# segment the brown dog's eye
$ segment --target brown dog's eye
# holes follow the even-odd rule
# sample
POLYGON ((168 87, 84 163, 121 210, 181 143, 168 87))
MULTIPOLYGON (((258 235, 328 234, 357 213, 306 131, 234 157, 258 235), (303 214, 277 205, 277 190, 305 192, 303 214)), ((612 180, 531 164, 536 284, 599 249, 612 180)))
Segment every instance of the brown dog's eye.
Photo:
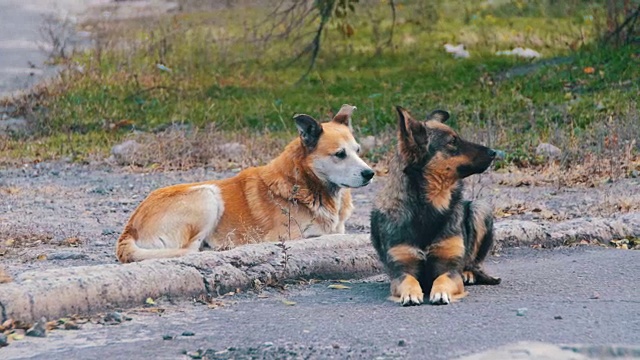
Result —
POLYGON ((346 157, 346 150, 342 149, 333 155, 340 159, 345 159, 346 157))

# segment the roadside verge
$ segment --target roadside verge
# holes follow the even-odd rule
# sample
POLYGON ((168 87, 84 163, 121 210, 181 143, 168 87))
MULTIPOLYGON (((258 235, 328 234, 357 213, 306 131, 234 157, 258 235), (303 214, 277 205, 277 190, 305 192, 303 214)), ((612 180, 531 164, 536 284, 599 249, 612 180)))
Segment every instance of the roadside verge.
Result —
MULTIPOLYGON (((268 284, 289 279, 306 278, 327 279, 363 277, 381 273, 382 267, 369 240, 369 234, 325 236, 282 244, 270 243, 249 245, 222 252, 203 252, 176 259, 151 260, 125 265, 117 264, 75 267, 42 271, 27 271, 18 276, 14 282, 0 285, 0 317, 2 321, 11 319, 33 322, 43 317, 53 319, 73 314, 87 314, 140 305, 149 297, 189 298, 204 294, 221 294, 238 289, 248 289, 257 283, 268 284)), ((542 226, 532 222, 506 220, 495 224, 497 249, 537 244, 544 247, 578 244, 582 241, 606 243, 613 240, 640 236, 640 213, 630 213, 614 219, 596 218, 583 218, 542 226)))

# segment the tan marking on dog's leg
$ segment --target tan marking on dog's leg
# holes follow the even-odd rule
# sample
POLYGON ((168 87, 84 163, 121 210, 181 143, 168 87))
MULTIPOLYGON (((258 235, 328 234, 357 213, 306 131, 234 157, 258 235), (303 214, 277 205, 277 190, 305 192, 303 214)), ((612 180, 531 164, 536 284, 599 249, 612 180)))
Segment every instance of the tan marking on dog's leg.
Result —
POLYGON ((419 264, 425 257, 424 252, 417 248, 413 246, 407 245, 397 245, 388 250, 389 261, 402 265, 404 272, 414 276, 416 276, 418 270, 419 264))
POLYGON ((418 305, 423 303, 424 297, 423 291, 417 279, 414 276, 406 274, 400 279, 394 279, 391 283, 391 291, 393 299, 392 300, 399 302, 402 306, 418 305))
POLYGON ((430 301, 432 304, 441 305, 449 304, 467 295, 464 289, 462 278, 459 274, 446 273, 439 276, 434 282, 430 294, 430 301))
POLYGON ((462 236, 457 235, 443 240, 431 246, 429 250, 429 254, 434 256, 442 260, 447 260, 452 259, 458 257, 462 259, 464 257, 465 251, 464 242, 462 236))

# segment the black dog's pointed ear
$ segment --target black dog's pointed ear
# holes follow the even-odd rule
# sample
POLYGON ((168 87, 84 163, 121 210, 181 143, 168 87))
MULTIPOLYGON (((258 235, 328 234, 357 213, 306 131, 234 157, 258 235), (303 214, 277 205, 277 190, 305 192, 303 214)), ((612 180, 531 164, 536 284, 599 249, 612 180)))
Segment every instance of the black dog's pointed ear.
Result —
POLYGON ((316 146, 321 135, 323 131, 321 124, 312 117, 308 115, 304 114, 298 114, 293 116, 303 144, 308 150, 313 150, 316 146))
POLYGON ((405 150, 411 149, 420 144, 422 144, 427 141, 426 134, 426 130, 420 122, 413 120, 411 116, 407 110, 400 106, 395 106, 398 113, 398 121, 400 141, 401 144, 405 150))
POLYGON ((436 110, 432 112, 427 116, 427 121, 433 120, 438 121, 442 123, 444 123, 450 118, 450 114, 446 111, 442 110, 436 110))

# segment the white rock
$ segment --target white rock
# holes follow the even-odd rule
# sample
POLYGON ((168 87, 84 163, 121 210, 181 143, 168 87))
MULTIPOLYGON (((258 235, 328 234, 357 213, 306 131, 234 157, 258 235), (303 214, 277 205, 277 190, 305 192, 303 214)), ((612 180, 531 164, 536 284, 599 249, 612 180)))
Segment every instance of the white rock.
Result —
POLYGON ((448 43, 444 45, 446 52, 449 53, 453 54, 454 58, 469 58, 470 54, 468 51, 464 49, 464 45, 462 44, 455 45, 455 46, 448 43))
POLYGON ((0 121, 0 134, 23 134, 28 132, 28 124, 26 120, 22 118, 7 118, 0 121))
POLYGON ((526 58, 537 58, 542 57, 540 53, 532 49, 528 48, 522 48, 518 47, 511 50, 504 50, 498 51, 497 50, 496 55, 503 56, 516 56, 526 58))
POLYGON ((547 143, 541 143, 537 146, 536 151, 536 155, 538 156, 542 156, 550 160, 559 159, 562 157, 562 150, 559 148, 551 144, 547 143))

